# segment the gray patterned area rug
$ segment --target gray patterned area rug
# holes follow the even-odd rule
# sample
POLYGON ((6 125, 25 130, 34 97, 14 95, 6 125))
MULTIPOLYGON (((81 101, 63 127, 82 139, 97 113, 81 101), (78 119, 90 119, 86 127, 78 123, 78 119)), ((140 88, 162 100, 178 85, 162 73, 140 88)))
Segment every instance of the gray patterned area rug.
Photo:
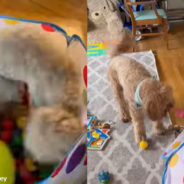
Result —
MULTIPOLYGON (((132 124, 128 123, 124 124, 119 120, 119 116, 111 89, 106 78, 106 73, 109 60, 108 57, 103 55, 104 56, 88 57, 88 112, 93 115, 97 116, 98 119, 103 120, 109 120, 113 121, 115 125, 110 134, 111 138, 103 151, 88 151, 88 184, 98 184, 98 173, 102 170, 106 170, 110 172, 111 176, 111 184, 161 184, 161 178, 164 166, 164 161, 160 158, 163 151, 174 138, 173 134, 169 133, 163 136, 157 136, 153 134, 150 121, 145 119, 145 121, 147 132, 147 136, 149 140, 149 149, 145 150, 140 150, 137 144, 135 144, 132 124)), ((126 54, 128 57, 132 57, 138 62, 142 63, 150 72, 154 77, 159 78, 153 53, 150 51, 148 52, 141 52, 126 54)), ((164 124, 168 126, 171 122, 169 116, 164 120, 164 124)))

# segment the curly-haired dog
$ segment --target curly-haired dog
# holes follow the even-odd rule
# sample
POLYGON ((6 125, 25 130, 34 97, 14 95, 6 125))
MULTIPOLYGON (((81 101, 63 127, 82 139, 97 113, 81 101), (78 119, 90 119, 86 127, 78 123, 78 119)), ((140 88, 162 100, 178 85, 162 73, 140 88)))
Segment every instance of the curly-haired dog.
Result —
MULTIPOLYGON (((40 30, 36 28, 34 29, 18 28, 15 30, 6 30, 0 38, 0 76, 4 77, 11 80, 27 82, 31 99, 31 107, 30 114, 28 118, 28 127, 26 136, 25 145, 30 152, 34 156, 36 160, 43 162, 56 162, 63 158, 78 136, 81 132, 81 124, 80 120, 81 116, 81 109, 82 105, 81 94, 82 85, 81 80, 81 71, 79 61, 74 60, 70 55, 75 54, 70 46, 64 50, 62 48, 61 41, 57 36, 62 33, 56 33, 56 37, 46 32, 40 33, 40 30)), ((7 86, 6 94, 12 96, 13 91, 7 86)), ((71 47, 75 47, 75 39, 74 42, 71 47)), ((18 86, 17 90, 13 90, 18 94, 18 86)), ((3 82, 4 85, 5 80, 3 82)))
POLYGON ((149 72, 140 64, 133 59, 120 55, 120 53, 129 49, 131 45, 129 44, 132 42, 132 38, 128 35, 125 40, 129 43, 127 47, 124 38, 122 41, 124 41, 120 43, 114 48, 108 70, 108 78, 112 87, 119 110, 121 120, 124 122, 128 122, 132 120, 136 142, 138 143, 142 140, 146 140, 146 135, 145 128, 143 120, 145 113, 153 122, 153 129, 156 134, 164 134, 164 127, 162 123, 162 119, 172 107, 174 102, 173 97, 172 88, 165 84, 152 78, 149 72))

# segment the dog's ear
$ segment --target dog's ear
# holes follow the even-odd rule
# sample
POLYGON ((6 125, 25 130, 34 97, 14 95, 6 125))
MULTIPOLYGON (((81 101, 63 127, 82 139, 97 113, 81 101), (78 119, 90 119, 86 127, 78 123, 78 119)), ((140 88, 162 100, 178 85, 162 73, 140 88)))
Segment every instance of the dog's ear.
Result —
POLYGON ((151 99, 147 101, 146 105, 146 109, 147 115, 148 115, 150 119, 154 121, 155 119, 156 121, 159 115, 159 111, 158 102, 156 98, 151 98, 151 99))
POLYGON ((174 106, 173 92, 171 87, 167 85, 163 84, 162 84, 157 90, 152 92, 152 90, 146 98, 145 103, 145 108, 147 113, 151 120, 156 121, 154 120, 158 120, 164 117, 169 110, 174 106))
POLYGON ((167 105, 166 109, 169 111, 170 109, 174 107, 174 102, 173 91, 172 87, 171 87, 167 85, 163 85, 160 90, 162 97, 165 101, 165 102, 167 105))
POLYGON ((158 120, 163 117, 162 116, 163 113, 161 109, 160 110, 161 103, 160 103, 162 100, 161 96, 160 91, 156 90, 158 91, 151 91, 150 90, 149 95, 145 96, 144 101, 144 106, 145 110, 147 113, 147 114, 152 121, 158 120))
POLYGON ((166 84, 162 85, 162 87, 160 89, 160 93, 163 95, 168 96, 172 96, 173 95, 173 91, 172 87, 171 87, 168 85, 164 85, 166 84))

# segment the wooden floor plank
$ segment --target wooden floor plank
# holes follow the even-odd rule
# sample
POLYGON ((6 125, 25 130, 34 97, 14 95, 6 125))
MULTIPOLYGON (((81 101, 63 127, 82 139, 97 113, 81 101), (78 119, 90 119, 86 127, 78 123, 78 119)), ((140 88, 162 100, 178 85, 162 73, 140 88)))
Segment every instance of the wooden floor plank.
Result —
POLYGON ((86 4, 86 0, 77 0, 79 1, 73 0, 54 0, 50 1, 46 0, 47 1, 37 0, 10 0, 12 1, 4 0, 0 0, 0 15, 13 16, 20 18, 23 18, 35 20, 40 20, 53 23, 58 25, 66 30, 69 35, 71 35, 75 34, 79 35, 85 44, 87 44, 86 38, 87 36, 87 11, 86 4))
MULTIPOLYGON (((154 51, 156 59, 156 62, 159 74, 161 81, 162 81, 172 86, 174 93, 175 103, 175 107, 179 108, 184 109, 184 30, 184 22, 179 22, 181 23, 175 23, 171 24, 168 41, 171 48, 172 49, 167 49, 166 44, 163 38, 161 37, 151 37, 141 41, 137 43, 137 51, 143 51, 152 49, 154 51)), ((184 119, 182 119, 176 116, 174 112, 171 112, 171 117, 173 124, 184 125, 184 119)))

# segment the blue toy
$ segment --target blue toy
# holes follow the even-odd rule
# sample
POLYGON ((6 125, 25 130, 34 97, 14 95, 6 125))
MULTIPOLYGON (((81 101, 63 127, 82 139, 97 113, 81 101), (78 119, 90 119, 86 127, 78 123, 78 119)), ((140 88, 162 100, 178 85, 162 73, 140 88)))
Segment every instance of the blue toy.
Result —
POLYGON ((110 179, 110 175, 108 171, 105 172, 103 169, 98 175, 98 178, 101 184, 107 184, 108 183, 110 179))
POLYGON ((87 124, 87 129, 88 131, 92 129, 93 129, 96 119, 96 116, 91 116, 88 121, 87 124))
POLYGON ((111 130, 105 129, 94 129, 96 130, 88 131, 87 134, 87 146, 88 150, 102 150, 105 145, 110 138, 108 134, 108 132, 111 130))

